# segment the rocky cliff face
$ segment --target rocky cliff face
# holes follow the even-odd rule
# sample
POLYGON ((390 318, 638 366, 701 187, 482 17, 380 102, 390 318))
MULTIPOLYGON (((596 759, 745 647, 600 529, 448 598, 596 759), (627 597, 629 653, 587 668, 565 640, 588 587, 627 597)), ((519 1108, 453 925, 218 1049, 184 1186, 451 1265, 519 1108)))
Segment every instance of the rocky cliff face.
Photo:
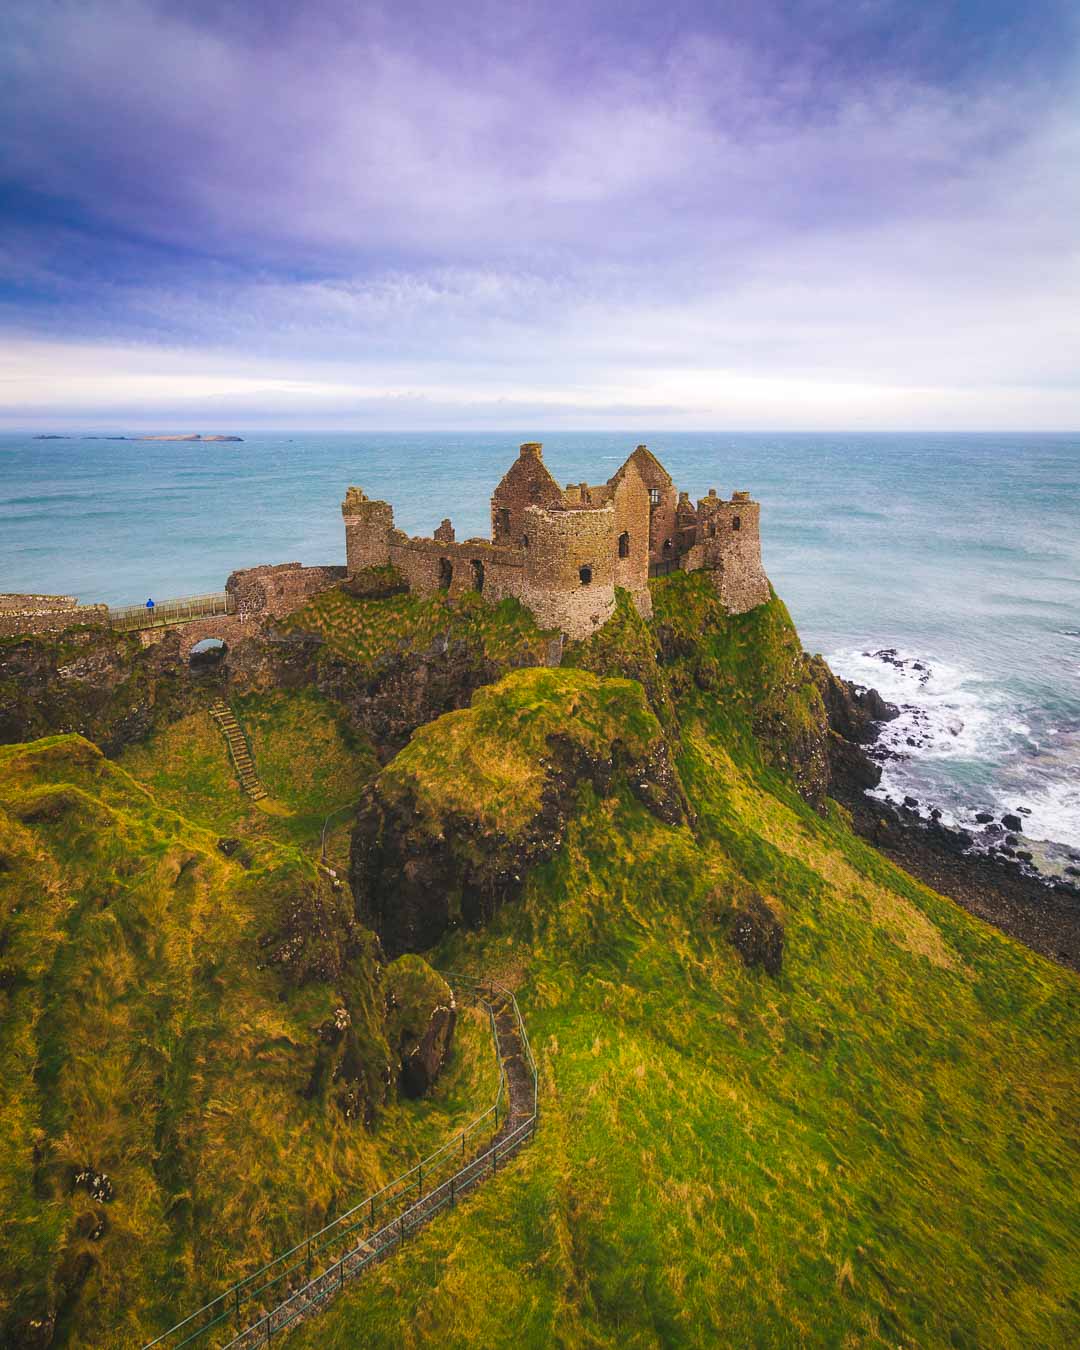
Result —
POLYGON ((899 709, 885 701, 875 689, 858 686, 835 675, 821 656, 804 654, 808 671, 821 696, 828 722, 827 752, 830 781, 834 789, 842 792, 861 791, 877 786, 881 778, 881 769, 860 747, 874 743, 878 736, 881 722, 891 720, 899 715, 899 709))
POLYGON ((453 926, 479 926, 520 891, 529 870, 552 857, 562 843, 579 793, 588 786, 601 798, 624 789, 669 825, 683 822, 687 814, 685 798, 656 719, 650 714, 639 686, 620 680, 604 681, 580 671, 533 670, 512 675, 475 697, 472 708, 446 716, 423 730, 373 783, 358 815, 352 842, 351 880, 360 918, 377 932, 389 954, 429 949, 453 926))
POLYGON ((107 754, 115 754, 123 745, 146 735, 157 722, 182 716, 193 707, 193 687, 186 663, 179 659, 179 636, 172 632, 160 643, 145 649, 133 635, 119 635, 106 628, 88 628, 53 637, 29 637, 0 641, 0 744, 26 741, 45 735, 76 732, 97 743, 107 754))

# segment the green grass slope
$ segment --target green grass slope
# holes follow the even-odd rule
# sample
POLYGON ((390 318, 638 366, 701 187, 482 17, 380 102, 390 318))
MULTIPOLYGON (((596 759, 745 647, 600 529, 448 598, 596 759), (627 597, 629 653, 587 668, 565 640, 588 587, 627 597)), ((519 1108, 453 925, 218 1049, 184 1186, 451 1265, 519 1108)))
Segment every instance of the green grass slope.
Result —
MULTIPOLYGON (((506 1173, 298 1330, 290 1344, 315 1347, 760 1345, 1029 1347, 1074 1345, 1080 1337, 1080 1205, 1077 1192, 1080 989, 1076 977, 988 928, 901 872, 852 835, 835 803, 816 811, 795 789, 814 797, 821 706, 803 674, 797 637, 778 601, 739 619, 720 613, 700 578, 677 576, 656 586, 654 624, 636 630, 635 656, 654 702, 671 699, 665 722, 695 823, 667 826, 617 783, 608 797, 583 788, 564 845, 482 931, 454 934, 433 957, 440 966, 494 973, 516 988, 540 1066, 541 1126, 534 1143, 506 1173), (730 940, 735 916, 753 900, 765 906, 785 927, 783 965, 775 978, 745 964, 730 940)), ((463 718, 453 713, 425 730, 426 756, 461 762, 463 718)), ((506 720, 501 754, 527 786, 521 763, 541 753, 526 728, 506 720)), ((623 674, 622 648, 605 650, 603 636, 570 660, 623 674)), ((567 695, 551 671, 551 708, 567 695)))
POLYGON ((79 736, 62 736, 0 749, 0 1331, 0 1344, 46 1344, 73 1346, 135 1346, 411 1164, 494 1098, 496 1080, 489 1033, 483 1021, 464 1016, 450 1064, 430 1100, 400 1104, 386 1087, 394 1058, 386 1037, 423 1024, 424 1005, 446 1001, 445 985, 419 961, 383 971, 370 933, 356 925, 347 893, 335 892, 307 854, 293 845, 247 836, 242 855, 222 856, 214 830, 178 814, 79 736))
POLYGON ((318 633, 333 652, 363 666, 372 666, 391 653, 422 653, 437 638, 475 643, 492 663, 539 661, 555 633, 539 629, 529 610, 512 598, 491 605, 474 591, 452 599, 442 594, 420 596, 406 592, 379 598, 354 595, 340 588, 327 590, 291 614, 283 626, 290 631, 318 633))

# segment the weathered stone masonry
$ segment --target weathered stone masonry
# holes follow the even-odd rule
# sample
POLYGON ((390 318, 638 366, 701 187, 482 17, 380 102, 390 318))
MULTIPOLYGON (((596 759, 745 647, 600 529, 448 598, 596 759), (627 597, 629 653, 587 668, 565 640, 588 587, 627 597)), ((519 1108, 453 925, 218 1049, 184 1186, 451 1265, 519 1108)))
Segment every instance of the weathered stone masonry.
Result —
POLYGON ((771 592, 760 561, 759 505, 741 491, 726 502, 713 490, 694 507, 686 493, 679 493, 663 466, 645 446, 638 446, 612 478, 602 485, 570 484, 561 489, 544 464, 540 443, 523 443, 518 457, 497 486, 491 500, 491 538, 457 541, 451 521, 444 519, 431 538, 410 537, 394 527, 392 506, 368 499, 358 487, 350 487, 343 502, 348 575, 372 566, 394 565, 417 593, 478 591, 494 601, 512 595, 528 606, 542 626, 559 629, 571 638, 583 638, 602 625, 614 610, 616 586, 626 588, 642 616, 650 615, 649 570, 707 570, 730 611, 740 613, 767 601, 771 592))

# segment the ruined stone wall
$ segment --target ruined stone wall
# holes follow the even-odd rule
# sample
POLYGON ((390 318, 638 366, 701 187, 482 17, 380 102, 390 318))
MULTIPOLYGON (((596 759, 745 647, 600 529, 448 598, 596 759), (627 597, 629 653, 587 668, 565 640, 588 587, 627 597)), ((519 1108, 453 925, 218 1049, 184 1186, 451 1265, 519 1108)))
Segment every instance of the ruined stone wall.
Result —
POLYGON ((613 495, 615 548, 613 560, 614 584, 629 591, 640 614, 647 619, 652 613, 651 594, 648 587, 650 511, 648 490, 635 466, 631 465, 630 469, 615 485, 613 495), (623 549, 620 540, 625 541, 626 556, 622 556, 623 549))
POLYGON ((522 541, 527 532, 525 513, 530 506, 553 508, 563 506, 563 493, 543 463, 541 443, 525 443, 520 446, 518 458, 497 486, 491 500, 492 542, 522 546, 522 541))
POLYGON ((372 566, 385 566, 389 561, 389 544, 393 526, 393 511, 388 502, 369 500, 359 488, 350 486, 341 507, 345 525, 347 572, 350 577, 364 568, 372 566))
POLYGON ((226 590, 233 598, 236 613, 247 616, 284 617, 311 598, 346 578, 346 568, 333 566, 305 567, 296 561, 277 565, 265 565, 237 571, 231 574, 226 583, 226 590))
POLYGON ((556 627, 575 639, 584 638, 608 620, 614 608, 616 537, 614 504, 602 508, 552 511, 533 506, 525 511, 525 531, 530 542, 525 552, 524 584, 521 599, 532 611, 542 627, 556 627))
POLYGON ((0 614, 6 611, 13 611, 25 614, 35 612, 48 612, 75 609, 78 603, 75 596, 30 593, 0 593, 0 614))
POLYGON ((55 634, 80 625, 93 624, 104 624, 108 622, 108 608, 105 604, 78 605, 76 597, 7 593, 0 597, 0 637, 28 634, 55 634))
POLYGON ((673 485, 658 487, 652 490, 659 498, 659 502, 650 508, 649 536, 650 561, 656 563, 667 561, 678 556, 678 528, 677 515, 678 493, 673 485))
POLYGON ((699 502, 699 546, 701 550, 701 565, 709 571, 722 601, 732 613, 742 613, 770 600, 770 586, 762 566, 760 547, 760 505, 750 500, 747 493, 735 493, 731 501, 710 497, 699 502))
POLYGON ((454 597, 468 591, 479 591, 492 602, 511 596, 520 598, 523 586, 524 554, 522 549, 497 546, 486 540, 469 540, 461 542, 410 537, 396 531, 390 541, 389 560, 401 573, 414 593, 425 595, 443 591, 454 597))

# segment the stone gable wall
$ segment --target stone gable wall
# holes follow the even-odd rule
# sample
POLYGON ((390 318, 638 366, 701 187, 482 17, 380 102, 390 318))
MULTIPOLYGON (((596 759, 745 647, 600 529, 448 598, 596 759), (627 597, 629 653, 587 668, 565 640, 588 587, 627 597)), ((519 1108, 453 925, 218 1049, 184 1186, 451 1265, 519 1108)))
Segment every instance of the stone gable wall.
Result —
POLYGON ((497 486, 491 500, 492 541, 521 547, 523 537, 527 532, 525 513, 530 506, 540 506, 553 509, 564 505, 564 495, 543 462, 540 443, 525 443, 520 447, 519 456, 497 486))

